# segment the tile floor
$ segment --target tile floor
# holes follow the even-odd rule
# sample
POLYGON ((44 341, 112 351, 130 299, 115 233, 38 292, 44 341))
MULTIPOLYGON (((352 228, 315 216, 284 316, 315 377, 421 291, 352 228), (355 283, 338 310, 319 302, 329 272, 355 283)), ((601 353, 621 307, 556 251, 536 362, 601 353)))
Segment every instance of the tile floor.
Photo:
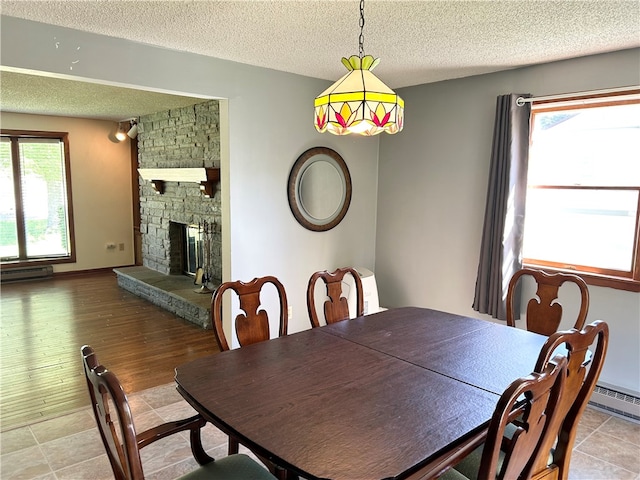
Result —
MULTIPOLYGON (((66 415, 6 431, 0 434, 0 477, 4 480, 93 480, 112 479, 113 475, 96 428, 91 410, 87 408, 66 415)), ((616 417, 589 407, 583 417, 578 433, 569 480, 640 480, 640 425, 616 417)), ((144 430, 155 424, 187 417, 193 414, 193 410, 176 392, 174 383, 130 395, 129 398, 138 431, 144 430)), ((158 442, 142 450, 143 464, 147 480, 173 480, 198 466, 191 456, 187 434, 180 434, 158 442)), ((210 424, 203 430, 203 443, 211 456, 217 458, 226 455, 227 437, 210 424)))

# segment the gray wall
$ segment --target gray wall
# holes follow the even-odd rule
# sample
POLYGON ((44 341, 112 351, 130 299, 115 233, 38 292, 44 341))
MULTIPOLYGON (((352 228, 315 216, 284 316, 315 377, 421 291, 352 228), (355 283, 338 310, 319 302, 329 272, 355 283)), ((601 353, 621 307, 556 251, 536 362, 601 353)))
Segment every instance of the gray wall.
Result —
MULTIPOLYGON (((487 183, 492 128, 496 95, 513 92, 527 92, 540 95, 640 84, 639 50, 626 51, 404 89, 400 91, 406 102, 406 127, 399 135, 374 138, 337 137, 317 134, 312 125, 313 98, 328 86, 328 82, 135 43, 2 16, 1 64, 11 67, 68 76, 71 56, 80 45, 83 58, 73 66, 73 77, 227 100, 221 104, 223 235, 223 279, 247 279, 273 273, 284 283, 293 311, 290 332, 308 328, 304 293, 309 276, 314 270, 354 264, 376 270, 382 306, 421 305, 477 316, 471 309, 487 183), (353 201, 344 222, 329 232, 317 233, 304 230, 291 215, 287 202, 286 183, 290 168, 301 153, 312 146, 327 146, 340 152, 349 167, 353 182, 353 201), (56 50, 54 39, 66 48, 56 50), (286 118, 286 126, 274 122, 286 118)), ((640 393, 640 294, 593 287, 589 320, 603 318, 611 325, 611 345, 602 376, 603 382, 640 393)))
MULTIPOLYGON (((402 89, 398 91, 406 101, 406 126, 400 135, 383 137, 380 142, 378 208, 376 239, 376 273, 382 306, 420 305, 471 316, 480 316, 472 308, 485 204, 496 97, 508 93, 529 93, 538 96, 640 84, 640 50, 636 49, 402 89)), ((588 322, 598 319, 606 320, 611 328, 609 355, 600 378, 603 382, 640 393, 640 294, 600 287, 590 287, 591 299, 588 322)), ((569 292, 565 305, 569 314, 576 309, 574 292, 569 292)))

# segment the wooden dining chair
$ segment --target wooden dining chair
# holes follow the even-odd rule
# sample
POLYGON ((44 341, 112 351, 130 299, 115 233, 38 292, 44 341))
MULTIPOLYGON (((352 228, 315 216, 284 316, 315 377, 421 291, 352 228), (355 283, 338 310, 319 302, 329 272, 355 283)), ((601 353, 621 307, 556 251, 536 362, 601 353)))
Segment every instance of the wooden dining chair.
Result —
POLYGON ((307 289, 307 302, 308 312, 312 328, 320 326, 320 321, 316 307, 315 296, 315 292, 316 282, 320 279, 324 282, 328 299, 323 303, 324 320, 326 324, 329 324, 349 319, 350 317, 349 307, 347 298, 343 296, 342 285, 344 279, 350 275, 353 278, 356 290, 356 316, 362 316, 364 313, 364 294, 361 280, 359 274, 354 268, 349 267, 337 268, 334 272, 324 271, 315 272, 310 278, 307 289))
POLYGON ((543 449, 547 438, 554 437, 555 433, 552 429, 560 413, 558 408, 566 377, 567 357, 558 355, 547 365, 542 373, 534 372, 528 376, 515 380, 505 391, 500 398, 490 421, 485 443, 462 462, 438 478, 445 480, 466 480, 470 479, 489 480, 508 480, 538 478, 538 465, 548 457, 548 452, 543 449), (509 443, 505 446, 503 439, 508 425, 514 425, 514 430, 509 443), (512 420, 515 410, 522 413, 516 420, 512 420))
POLYGON ((507 325, 515 327, 514 298, 516 294, 518 282, 523 276, 533 277, 537 285, 536 297, 530 299, 527 305, 526 314, 526 328, 530 331, 548 336, 558 331, 563 315, 563 308, 558 299, 559 288, 566 282, 570 282, 576 285, 580 291, 581 301, 579 311, 573 327, 579 330, 584 327, 589 307, 589 293, 587 285, 581 277, 573 274, 558 273, 550 274, 543 271, 529 268, 523 268, 514 274, 509 283, 506 302, 507 325))
MULTIPOLYGON (((261 305, 260 294, 265 284, 272 284, 276 289, 279 300, 279 327, 278 336, 286 336, 288 328, 288 308, 286 292, 281 282, 275 276, 267 276, 259 278, 255 278, 249 282, 235 281, 222 283, 213 293, 211 304, 211 315, 214 332, 217 343, 221 351, 228 351, 230 347, 223 329, 223 296, 226 291, 232 291, 238 296, 240 309, 244 312, 236 316, 234 326, 240 347, 271 339, 268 313, 263 309, 259 309, 261 305)), ((239 450, 239 441, 230 435, 229 439, 228 450, 229 455, 237 454, 239 450)))
POLYGON ((90 397, 99 432, 116 480, 143 480, 144 476, 140 453, 141 449, 157 441, 179 432, 189 431, 192 454, 201 467, 181 478, 185 480, 197 480, 204 479, 221 480, 242 479, 273 480, 277 478, 270 474, 268 470, 244 454, 232 455, 216 461, 206 454, 201 442, 201 429, 206 423, 205 419, 199 415, 183 420, 164 423, 139 433, 136 431, 127 397, 116 375, 100 364, 94 351, 90 346, 86 345, 81 348, 81 356, 90 397))
POLYGON ((608 346, 609 330, 606 322, 598 320, 590 324, 582 330, 573 329, 556 333, 550 336, 543 347, 534 371, 540 371, 553 355, 560 350, 565 351, 568 358, 567 379, 559 408, 560 413, 553 428, 556 433, 555 437, 548 439, 544 448, 551 453, 553 464, 559 468, 559 479, 568 480, 570 462, 579 423, 583 413, 594 390, 604 363, 608 346))
POLYGON ((279 300, 279 327, 278 336, 287 336, 288 324, 288 308, 286 292, 281 282, 275 276, 267 276, 259 278, 255 278, 249 282, 235 281, 222 283, 213 293, 211 304, 211 317, 216 340, 221 351, 230 350, 229 344, 224 333, 223 327, 222 302, 224 293, 228 290, 233 291, 238 296, 240 309, 244 312, 236 316, 234 324, 238 342, 242 346, 271 339, 268 313, 263 309, 258 310, 261 306, 260 294, 266 284, 272 284, 276 289, 279 300))

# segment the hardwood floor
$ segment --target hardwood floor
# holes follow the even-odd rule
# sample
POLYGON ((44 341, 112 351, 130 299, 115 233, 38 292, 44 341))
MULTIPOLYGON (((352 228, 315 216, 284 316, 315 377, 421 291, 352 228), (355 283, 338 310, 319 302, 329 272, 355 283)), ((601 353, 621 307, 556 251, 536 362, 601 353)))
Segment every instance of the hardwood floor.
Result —
POLYGON ((218 351, 213 332, 202 329, 118 287, 114 272, 82 275, 57 277, 48 280, 2 284, 0 292, 0 431, 54 416, 88 405, 89 401, 80 360, 80 347, 85 344, 92 345, 102 363, 117 374, 126 392, 130 393, 173 382, 174 366, 218 351))

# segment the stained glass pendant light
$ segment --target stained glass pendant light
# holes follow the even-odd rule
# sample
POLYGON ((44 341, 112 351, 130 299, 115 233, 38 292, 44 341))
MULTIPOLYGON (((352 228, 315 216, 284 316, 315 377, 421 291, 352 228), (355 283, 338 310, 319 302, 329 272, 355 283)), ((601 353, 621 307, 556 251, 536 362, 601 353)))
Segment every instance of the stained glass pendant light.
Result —
POLYGON ((369 136, 376 135, 384 131, 390 134, 394 134, 402 130, 404 121, 404 100, 375 76, 372 71, 381 60, 370 55, 364 55, 364 0, 360 0, 360 21, 359 56, 354 55, 349 58, 342 58, 342 62, 349 71, 315 99, 315 128, 319 133, 329 132, 336 135, 346 135, 353 133, 369 136))

